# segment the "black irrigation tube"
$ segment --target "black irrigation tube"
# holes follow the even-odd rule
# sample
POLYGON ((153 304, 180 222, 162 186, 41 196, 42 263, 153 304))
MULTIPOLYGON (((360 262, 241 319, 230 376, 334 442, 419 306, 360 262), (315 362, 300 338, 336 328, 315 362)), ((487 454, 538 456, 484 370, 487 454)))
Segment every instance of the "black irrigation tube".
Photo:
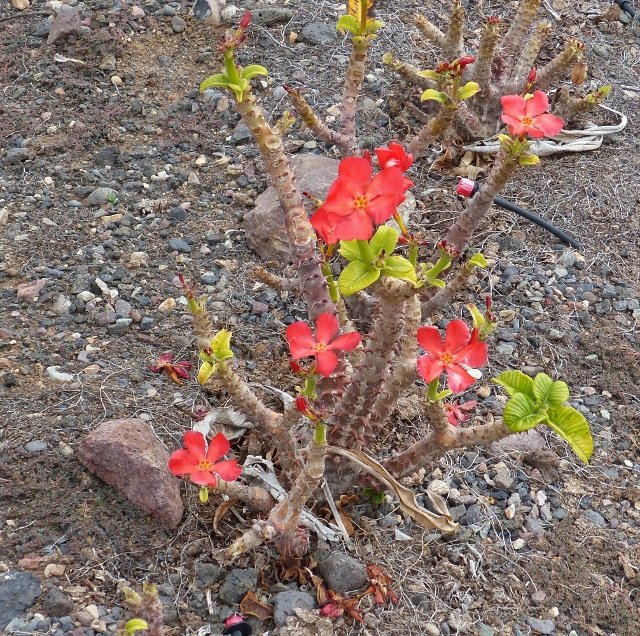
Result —
POLYGON ((636 11, 632 4, 627 0, 614 0, 615 3, 624 11, 633 18, 636 16, 636 11))
MULTIPOLYGON (((498 206, 515 213, 541 227, 559 239, 564 243, 578 250, 582 249, 581 244, 567 233, 543 219, 523 208, 500 197, 496 197, 493 201, 498 206)), ((460 196, 471 197, 478 191, 478 184, 468 179, 461 179, 458 183, 456 191, 460 196)))

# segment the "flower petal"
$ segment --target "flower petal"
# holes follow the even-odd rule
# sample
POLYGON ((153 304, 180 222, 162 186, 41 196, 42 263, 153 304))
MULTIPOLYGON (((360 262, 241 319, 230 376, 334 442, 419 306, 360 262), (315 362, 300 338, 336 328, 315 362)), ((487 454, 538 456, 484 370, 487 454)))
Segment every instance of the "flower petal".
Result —
POLYGON ((213 464, 212 472, 219 476, 223 480, 228 482, 237 480, 242 472, 242 466, 235 459, 231 460, 227 460, 213 464))
POLYGON ((310 327, 303 321, 298 321, 288 326, 285 333, 285 336, 289 344, 291 356, 296 360, 315 354, 313 348, 316 342, 310 327))
POLYGON ((418 358, 417 363, 418 371, 420 375, 427 384, 440 376, 444 370, 444 366, 441 361, 428 355, 425 355, 418 358))
POLYGON ((335 233, 339 240, 368 240, 373 236, 374 228, 371 218, 363 210, 358 210, 347 216, 342 216, 337 223, 335 233))
POLYGON ((375 175, 366 188, 367 197, 371 199, 377 196, 390 193, 403 193, 403 183, 405 178, 401 170, 396 167, 389 167, 380 171, 375 175))
POLYGON ((217 485, 218 481, 215 475, 208 471, 196 471, 190 475, 191 481, 196 484, 215 487, 217 485))
POLYGON ((520 116, 517 117, 506 113, 501 114, 501 119, 506 125, 513 126, 517 127, 522 125, 522 117, 520 116))
POLYGON ((527 117, 535 118, 548 110, 549 106, 549 101, 547 96, 542 90, 536 90, 531 98, 526 101, 525 113, 527 117))
POLYGON ((401 192, 391 192, 386 194, 377 196, 367 203, 366 212, 376 225, 381 225, 390 219, 395 213, 399 205, 405 198, 401 192))
POLYGON ((504 114, 520 119, 524 116, 526 105, 526 100, 519 95, 507 95, 500 98, 504 114))
POLYGON ((470 367, 475 368, 481 368, 486 364, 488 355, 488 348, 486 342, 477 341, 460 349, 455 353, 456 361, 465 364, 470 367))
POLYGON ((340 217, 332 213, 323 205, 310 217, 310 222, 319 236, 325 244, 334 244, 338 241, 335 232, 337 219, 341 218, 340 217))
POLYGON ((456 354, 457 354, 457 351, 464 347, 469 343, 470 337, 470 332, 469 328, 465 322, 459 319, 457 319, 448 323, 444 340, 444 350, 456 354))
POLYGON ((442 354, 444 351, 443 345, 438 328, 434 326, 425 326, 419 328, 417 331, 417 339, 421 347, 427 352, 436 355, 442 354))
POLYGON ((317 372, 325 377, 331 375, 336 369, 339 360, 337 355, 332 350, 325 350, 316 354, 317 372))
POLYGON ((448 384, 448 388, 454 393, 462 392, 477 381, 462 367, 456 364, 453 364, 447 367, 448 384))
POLYGON ((214 462, 228 453, 230 449, 230 443, 223 433, 219 432, 212 438, 207 451, 207 459, 212 462, 214 462))
POLYGON ((206 442, 203 434, 197 431, 191 431, 184 432, 183 441, 183 445, 195 461, 197 462, 205 458, 206 446, 206 442))
POLYGON ((564 121, 561 118, 551 114, 543 114, 538 116, 534 119, 534 123, 537 128, 543 132, 544 136, 550 137, 558 134, 562 129, 564 125, 564 121))
POLYGON ((336 337, 329 345, 328 349, 347 351, 351 351, 357 347, 361 340, 361 334, 355 331, 336 337))
POLYGON ((338 332, 339 328, 339 323, 337 317, 331 313, 322 313, 317 317, 315 329, 316 335, 316 343, 328 344, 338 332))
POLYGON ((177 476, 189 474, 197 470, 198 464, 186 449, 180 449, 172 453, 168 463, 168 467, 171 473, 177 476))
POLYGON ((362 157, 349 156, 341 160, 338 169, 338 177, 344 179, 349 184, 358 184, 358 187, 354 189, 354 193, 360 189, 364 190, 367 183, 371 180, 372 172, 371 162, 362 157))

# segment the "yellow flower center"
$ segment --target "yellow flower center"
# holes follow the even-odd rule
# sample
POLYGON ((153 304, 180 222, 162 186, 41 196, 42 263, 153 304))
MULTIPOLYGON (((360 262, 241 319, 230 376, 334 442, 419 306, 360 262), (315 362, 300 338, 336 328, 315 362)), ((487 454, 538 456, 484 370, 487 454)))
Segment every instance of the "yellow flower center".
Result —
POLYGON ((318 343, 314 345, 313 350, 317 352, 322 352, 327 350, 327 345, 323 343, 318 343))
POLYGON ((361 209, 365 209, 367 206, 368 201, 367 200, 366 196, 362 195, 357 197, 354 200, 354 204, 356 208, 361 209))
POLYGON ((526 127, 529 127, 534 125, 534 121, 532 117, 525 116, 521 121, 522 125, 526 127))
POLYGON ((441 361, 445 367, 448 366, 452 365, 455 361, 455 359, 454 355, 449 352, 444 352, 441 356, 441 361))
POLYGON ((198 469, 202 471, 211 471, 213 466, 212 462, 206 459, 204 459, 199 461, 198 465, 198 469))

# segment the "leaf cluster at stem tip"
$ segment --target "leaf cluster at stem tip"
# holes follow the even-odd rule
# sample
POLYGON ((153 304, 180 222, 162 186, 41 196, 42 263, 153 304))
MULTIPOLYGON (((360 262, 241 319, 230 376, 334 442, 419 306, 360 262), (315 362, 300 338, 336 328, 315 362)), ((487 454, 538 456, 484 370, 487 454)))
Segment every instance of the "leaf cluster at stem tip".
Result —
POLYGON ((534 379, 517 370, 510 370, 502 373, 492 381, 502 386, 510 396, 503 413, 504 424, 512 431, 519 432, 528 430, 541 423, 546 424, 563 439, 568 442, 575 453, 584 463, 588 463, 593 451, 593 442, 588 423, 583 415, 574 408, 564 403, 570 398, 567 384, 562 381, 553 381, 546 373, 538 373, 534 379))

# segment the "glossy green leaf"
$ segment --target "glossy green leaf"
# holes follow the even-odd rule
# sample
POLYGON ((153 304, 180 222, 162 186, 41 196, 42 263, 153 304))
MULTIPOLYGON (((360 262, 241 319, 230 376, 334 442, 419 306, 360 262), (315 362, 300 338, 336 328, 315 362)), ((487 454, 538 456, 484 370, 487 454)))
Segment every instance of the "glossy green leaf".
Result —
POLYGON ((232 332, 226 329, 222 329, 217 332, 211 341, 209 347, 213 356, 216 360, 221 361, 228 358, 232 358, 234 355, 230 347, 232 332))
POLYGON ((341 31, 347 31, 353 34, 359 34, 360 30, 360 21, 355 16, 351 15, 342 15, 338 20, 336 24, 336 30, 341 31))
POLYGON ((375 268, 370 264, 365 263, 361 261, 353 261, 348 264, 341 273, 338 279, 338 287, 342 296, 347 297, 355 293, 364 289, 379 279, 380 275, 380 270, 375 268))
POLYGON ((211 76, 204 80, 200 85, 199 89, 201 92, 206 90, 210 88, 221 87, 228 88, 230 81, 226 74, 220 73, 211 76))
POLYGON ((533 379, 522 372, 518 370, 509 370, 501 373, 500 375, 493 379, 494 382, 502 386, 511 397, 518 393, 523 393, 532 399, 534 398, 533 387, 533 379))
POLYGON ((480 91, 480 87, 478 83, 472 81, 467 83, 463 86, 458 89, 457 94, 458 99, 463 100, 468 99, 480 91))
POLYGON ((379 30, 385 26, 384 22, 380 20, 368 18, 366 22, 366 34, 369 35, 377 33, 379 30))
POLYGON ((525 155, 521 155, 518 159, 519 165, 524 166, 534 166, 540 164, 540 159, 537 155, 533 154, 529 154, 525 155))
POLYGON ((569 399, 569 390, 567 384, 561 381, 553 381, 546 373, 538 373, 533 381, 532 389, 536 400, 541 405, 560 406, 569 399))
POLYGON ((383 252, 387 256, 392 254, 396 247, 399 235, 398 231, 391 227, 386 225, 381 225, 370 240, 369 245, 374 256, 377 257, 383 252))
POLYGON ((503 419, 506 426, 511 430, 515 432, 519 432, 529 430, 538 424, 546 418, 546 412, 538 410, 533 400, 523 393, 515 393, 511 399, 506 404, 503 414, 503 419))
POLYGON ((467 262, 467 266, 472 267, 487 268, 487 263, 486 259, 483 254, 479 252, 473 255, 467 262))
POLYGON ((433 80, 437 80, 440 76, 435 70, 426 70, 422 71, 418 71, 416 74, 421 77, 433 80))
POLYGON ((549 409, 547 413, 546 424, 563 439, 568 442, 572 449, 576 454, 584 463, 588 463, 593 451, 593 441, 587 420, 582 414, 572 407, 568 406, 557 406, 549 409))
POLYGON ((218 365, 214 363, 207 361, 203 361, 199 369, 197 376, 197 381, 200 385, 204 385, 213 374, 217 371, 218 365))
POLYGON ((340 247, 338 251, 346 260, 351 261, 358 261, 362 259, 361 252, 358 245, 358 241, 354 240, 348 241, 340 241, 340 247))
POLYGON ((249 80, 256 76, 260 75, 267 76, 268 72, 266 68, 260 65, 253 64, 248 66, 242 70, 241 75, 245 80, 249 80))
POLYGON ((148 623, 144 620, 139 618, 135 618, 130 620, 126 624, 126 632, 127 636, 130 636, 134 634, 139 631, 148 630, 148 623))
POLYGON ((417 278, 415 268, 406 258, 397 255, 393 255, 388 257, 385 261, 381 271, 381 274, 391 278, 416 282, 417 278))
POLYGON ((437 101, 442 104, 446 103, 448 99, 446 93, 432 89, 426 89, 422 94, 420 99, 423 101, 432 100, 437 101))

